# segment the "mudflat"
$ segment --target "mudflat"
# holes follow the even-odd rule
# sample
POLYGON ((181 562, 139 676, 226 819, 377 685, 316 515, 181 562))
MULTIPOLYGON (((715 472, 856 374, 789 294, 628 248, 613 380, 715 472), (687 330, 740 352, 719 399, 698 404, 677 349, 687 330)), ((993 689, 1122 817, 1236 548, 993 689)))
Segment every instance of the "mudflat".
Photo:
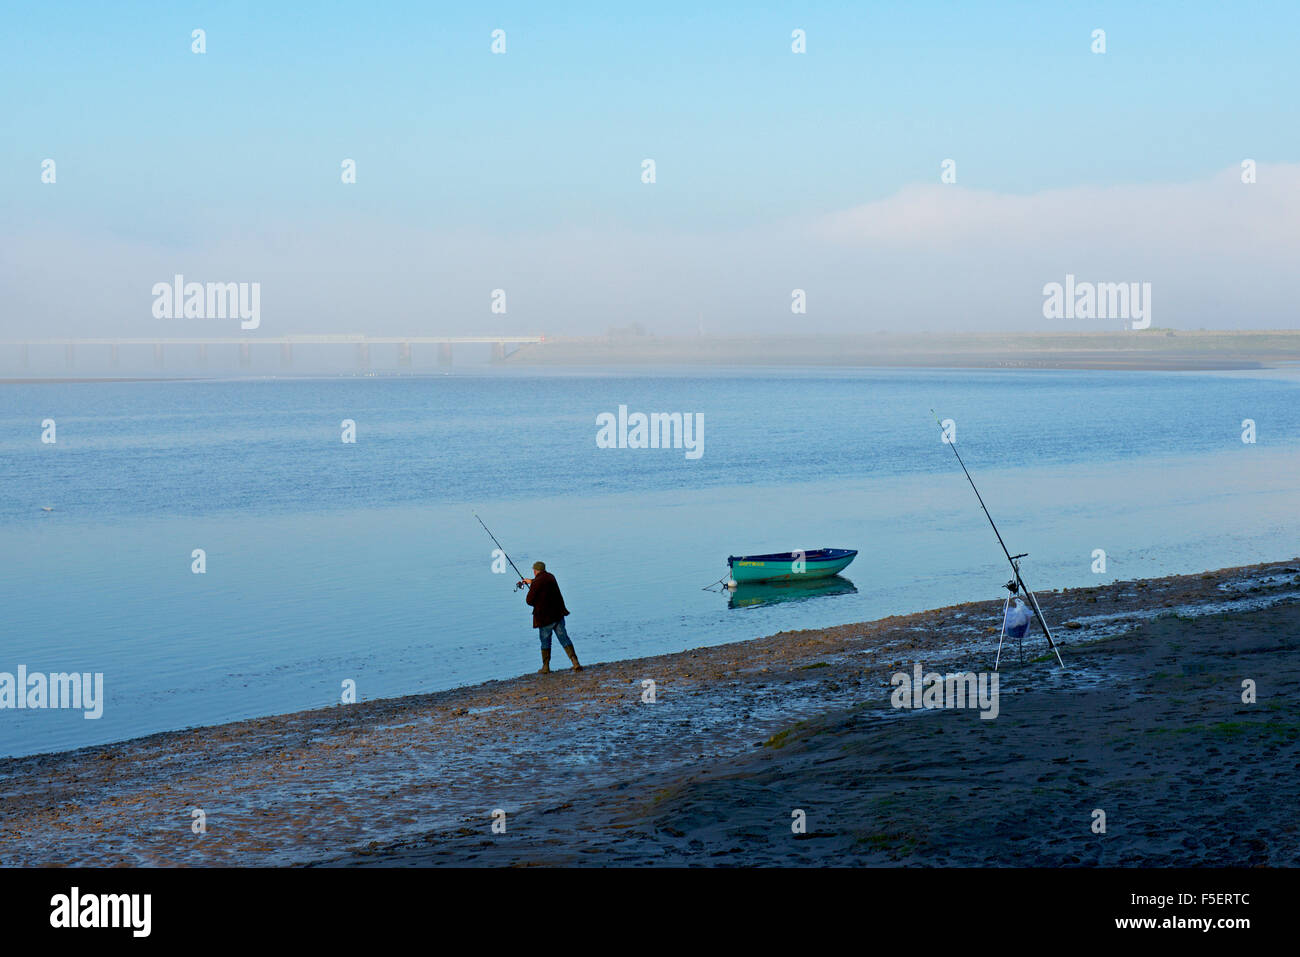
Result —
POLYGON ((1187 619, 1162 617, 1121 637, 1069 648, 1070 673, 1054 675, 1046 663, 1006 671, 1000 715, 985 722, 972 710, 937 710, 892 716, 878 701, 790 727, 765 741, 754 753, 686 773, 655 775, 530 812, 500 836, 444 834, 371 854, 375 864, 755 866, 1295 866, 1300 863, 1300 714, 1295 705, 1300 659, 1295 653, 1300 604, 1291 603, 1254 611, 1187 619), (1241 702, 1241 681, 1253 674, 1263 694, 1254 704, 1241 702))

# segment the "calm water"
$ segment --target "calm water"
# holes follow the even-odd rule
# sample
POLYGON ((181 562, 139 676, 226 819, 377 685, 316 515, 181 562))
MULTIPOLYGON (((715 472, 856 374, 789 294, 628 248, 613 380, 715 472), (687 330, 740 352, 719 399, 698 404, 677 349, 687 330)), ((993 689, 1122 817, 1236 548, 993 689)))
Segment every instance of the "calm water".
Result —
POLYGON ((471 515, 477 509, 522 568, 541 557, 558 576, 571 612, 569 627, 584 660, 614 660, 998 596, 1009 569, 929 410, 956 420, 958 445, 1011 549, 1030 552, 1024 575, 1039 590, 1286 558, 1300 553, 1300 380, 1291 375, 873 370, 689 375, 460 375, 420 378, 0 385, 0 586, 5 612, 0 671, 103 671, 108 702, 101 720, 84 720, 79 712, 0 710, 0 755, 60 750, 163 730, 336 704, 344 679, 354 680, 363 701, 509 676, 538 667, 535 632, 512 576, 492 574, 491 543, 471 515), (796 602, 702 591, 726 572, 726 555, 822 546, 860 548, 844 585, 796 602), (681 450, 597 449, 595 418, 622 405, 633 411, 704 413, 704 455, 689 461, 681 450), (206 550, 207 574, 191 574, 191 551, 206 550), (56 421, 57 444, 41 444, 41 421, 56 421), (1240 441, 1244 418, 1257 422, 1258 444, 1240 441), (356 421, 356 444, 339 441, 343 419, 356 421), (1090 570, 1096 547, 1107 551, 1106 574, 1090 570))

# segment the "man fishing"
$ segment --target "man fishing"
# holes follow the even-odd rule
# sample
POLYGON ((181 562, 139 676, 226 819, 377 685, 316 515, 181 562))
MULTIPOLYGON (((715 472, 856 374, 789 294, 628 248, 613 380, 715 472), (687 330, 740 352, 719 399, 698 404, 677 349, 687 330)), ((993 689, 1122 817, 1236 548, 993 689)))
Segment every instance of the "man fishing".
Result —
POLYGON ((567 653, 574 671, 583 671, 565 627, 564 619, 569 613, 565 605, 556 578, 545 570, 545 562, 538 561, 532 566, 536 576, 531 579, 523 578, 520 583, 528 585, 525 602, 533 608, 533 626, 538 629, 541 647, 542 667, 538 673, 550 674, 551 638, 553 632, 567 653))

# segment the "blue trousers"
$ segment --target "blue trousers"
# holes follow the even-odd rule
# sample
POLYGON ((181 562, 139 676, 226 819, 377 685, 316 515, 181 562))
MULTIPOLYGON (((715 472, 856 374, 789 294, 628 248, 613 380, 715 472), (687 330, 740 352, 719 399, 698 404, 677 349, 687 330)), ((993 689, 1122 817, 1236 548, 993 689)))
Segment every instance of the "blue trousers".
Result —
POLYGON ((542 651, 549 653, 551 649, 551 640, 553 632, 561 644, 566 650, 572 650, 572 643, 567 634, 563 616, 558 621, 539 627, 539 637, 542 651))

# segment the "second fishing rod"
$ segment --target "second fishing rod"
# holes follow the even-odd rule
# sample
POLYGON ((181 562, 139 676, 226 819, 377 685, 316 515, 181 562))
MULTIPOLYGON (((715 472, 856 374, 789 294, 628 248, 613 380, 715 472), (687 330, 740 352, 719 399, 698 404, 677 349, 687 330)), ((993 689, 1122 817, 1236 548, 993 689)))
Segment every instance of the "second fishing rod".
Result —
POLYGON ((1064 666, 1059 650, 1050 632, 1035 595, 1025 584, 1021 576, 1018 560, 1026 556, 1025 552, 1012 557, 956 447, 955 438, 950 440, 942 423, 932 407, 931 411, 944 434, 944 442, 951 447, 981 506, 1013 571, 1014 577, 1012 582, 1008 584, 1008 590, 1014 594, 1016 590, 1010 587, 1013 583, 1028 596, 1033 607, 1035 618, 1043 632, 1051 649, 1055 654, 1061 667, 1064 666))

